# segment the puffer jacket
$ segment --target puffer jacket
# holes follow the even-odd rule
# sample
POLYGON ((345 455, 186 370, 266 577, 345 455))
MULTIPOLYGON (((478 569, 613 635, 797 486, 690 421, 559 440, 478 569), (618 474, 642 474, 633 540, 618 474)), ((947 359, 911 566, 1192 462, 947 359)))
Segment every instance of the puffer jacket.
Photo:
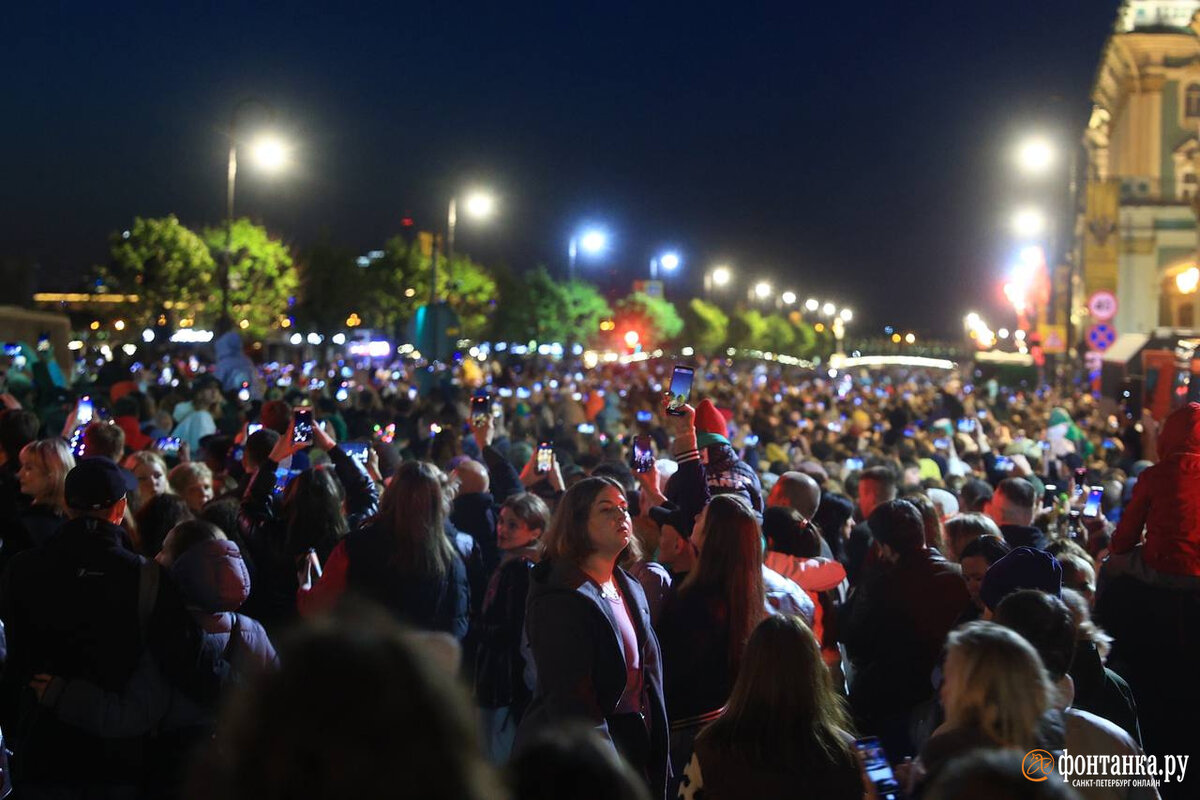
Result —
POLYGON ((1140 475, 1111 542, 1110 551, 1115 554, 1130 552, 1138 544, 1145 528, 1144 562, 1150 567, 1161 572, 1177 575, 1200 576, 1200 403, 1192 402, 1176 410, 1164 422, 1158 438, 1159 462, 1143 471, 1140 475))

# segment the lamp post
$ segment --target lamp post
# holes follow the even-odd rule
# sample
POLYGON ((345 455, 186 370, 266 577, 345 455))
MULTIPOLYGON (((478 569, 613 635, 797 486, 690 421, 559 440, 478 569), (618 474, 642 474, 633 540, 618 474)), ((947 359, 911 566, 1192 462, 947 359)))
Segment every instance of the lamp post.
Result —
MULTIPOLYGON (((239 102, 232 111, 228 130, 229 148, 227 167, 227 182, 225 228, 225 244, 219 276, 221 295, 221 314, 218 326, 221 331, 227 330, 231 324, 229 301, 232 254, 232 229, 234 217, 239 137, 238 123, 241 115, 250 106, 257 105, 265 107, 270 117, 274 116, 272 109, 260 101, 253 99, 246 99, 239 102)), ((249 144, 253 161, 261 169, 267 172, 279 172, 288 162, 288 148, 281 138, 268 133, 264 133, 249 144)))
POLYGON ((713 268, 705 272, 704 277, 704 288, 706 299, 711 302, 714 289, 724 289, 732 280, 733 274, 732 270, 729 266, 721 265, 713 268))
MULTIPOLYGON (((493 195, 485 191, 474 191, 466 195, 464 206, 468 216, 477 219, 486 219, 493 215, 496 203, 493 195)), ((457 197, 453 195, 449 201, 447 213, 447 234, 446 241, 447 247, 446 258, 448 267, 451 268, 458 216, 457 197)), ((437 298, 436 292, 438 272, 438 249, 435 242, 432 255, 430 303, 435 303, 437 298)))
POLYGON ((606 249, 608 244, 608 238, 605 232, 597 228, 590 228, 570 237, 568 249, 568 280, 574 280, 575 264, 580 248, 587 255, 598 255, 606 249))

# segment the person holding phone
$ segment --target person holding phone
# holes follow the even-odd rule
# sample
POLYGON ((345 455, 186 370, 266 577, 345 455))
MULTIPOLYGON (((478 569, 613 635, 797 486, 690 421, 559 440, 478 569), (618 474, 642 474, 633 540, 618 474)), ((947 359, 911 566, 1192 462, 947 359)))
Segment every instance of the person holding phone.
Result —
POLYGON ((297 616, 297 587, 314 578, 317 564, 327 559, 346 534, 376 514, 379 506, 378 490, 360 463, 338 447, 334 439, 319 426, 301 420, 299 433, 295 419, 275 442, 268 457, 259 464, 242 499, 237 523, 255 568, 247 613, 257 617, 272 634, 297 616), (333 466, 314 466, 299 472, 280 495, 275 493, 278 466, 292 455, 314 446, 326 451, 333 466))
POLYGON ((835 694, 815 636, 799 618, 773 615, 759 623, 747 643, 738 675, 722 713, 697 735, 694 754, 687 765, 681 798, 762 798, 811 797, 826 800, 859 800, 863 795, 863 779, 852 745, 851 725, 841 699, 835 694))

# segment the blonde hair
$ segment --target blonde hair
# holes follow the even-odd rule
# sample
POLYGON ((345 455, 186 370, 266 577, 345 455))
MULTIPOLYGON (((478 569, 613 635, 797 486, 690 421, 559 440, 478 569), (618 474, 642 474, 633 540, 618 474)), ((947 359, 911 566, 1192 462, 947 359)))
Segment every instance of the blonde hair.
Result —
POLYGON ((972 728, 980 731, 999 746, 1025 750, 1036 745, 1035 736, 1040 720, 1051 704, 1053 688, 1038 654, 1031 645, 1016 632, 991 622, 971 622, 952 632, 947 640, 946 679, 943 695, 947 724, 953 727, 972 728))
POLYGON ((33 458, 48 475, 52 488, 47 496, 33 498, 34 502, 52 506, 60 512, 65 512, 65 479, 67 474, 75 465, 75 459, 67 443, 59 438, 34 440, 22 447, 21 454, 33 458))
POLYGON ((169 471, 168 478, 169 484, 176 494, 182 494, 192 485, 205 478, 211 481, 213 476, 209 467, 202 462, 185 462, 179 464, 169 471))
MULTIPOLYGON (((169 471, 165 461, 158 453, 150 451, 136 451, 128 456, 125 460, 123 466, 127 469, 131 471, 139 464, 149 466, 157 466, 165 476, 169 475, 169 471)), ((168 484, 168 491, 174 492, 174 487, 168 484)))

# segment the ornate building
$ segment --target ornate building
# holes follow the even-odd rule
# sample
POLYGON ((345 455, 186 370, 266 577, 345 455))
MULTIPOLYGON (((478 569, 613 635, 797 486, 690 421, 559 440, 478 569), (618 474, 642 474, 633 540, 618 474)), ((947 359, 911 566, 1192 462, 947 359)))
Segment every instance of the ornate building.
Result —
POLYGON ((1156 326, 1200 327, 1200 271, 1197 267, 1198 170, 1200 155, 1200 0, 1126 0, 1119 9, 1117 23, 1105 46, 1092 91, 1093 109, 1084 140, 1088 161, 1086 211, 1083 221, 1082 292, 1077 294, 1076 321, 1092 324, 1082 306, 1095 291, 1108 290, 1117 293, 1118 309, 1113 324, 1118 333, 1150 333, 1156 326))

